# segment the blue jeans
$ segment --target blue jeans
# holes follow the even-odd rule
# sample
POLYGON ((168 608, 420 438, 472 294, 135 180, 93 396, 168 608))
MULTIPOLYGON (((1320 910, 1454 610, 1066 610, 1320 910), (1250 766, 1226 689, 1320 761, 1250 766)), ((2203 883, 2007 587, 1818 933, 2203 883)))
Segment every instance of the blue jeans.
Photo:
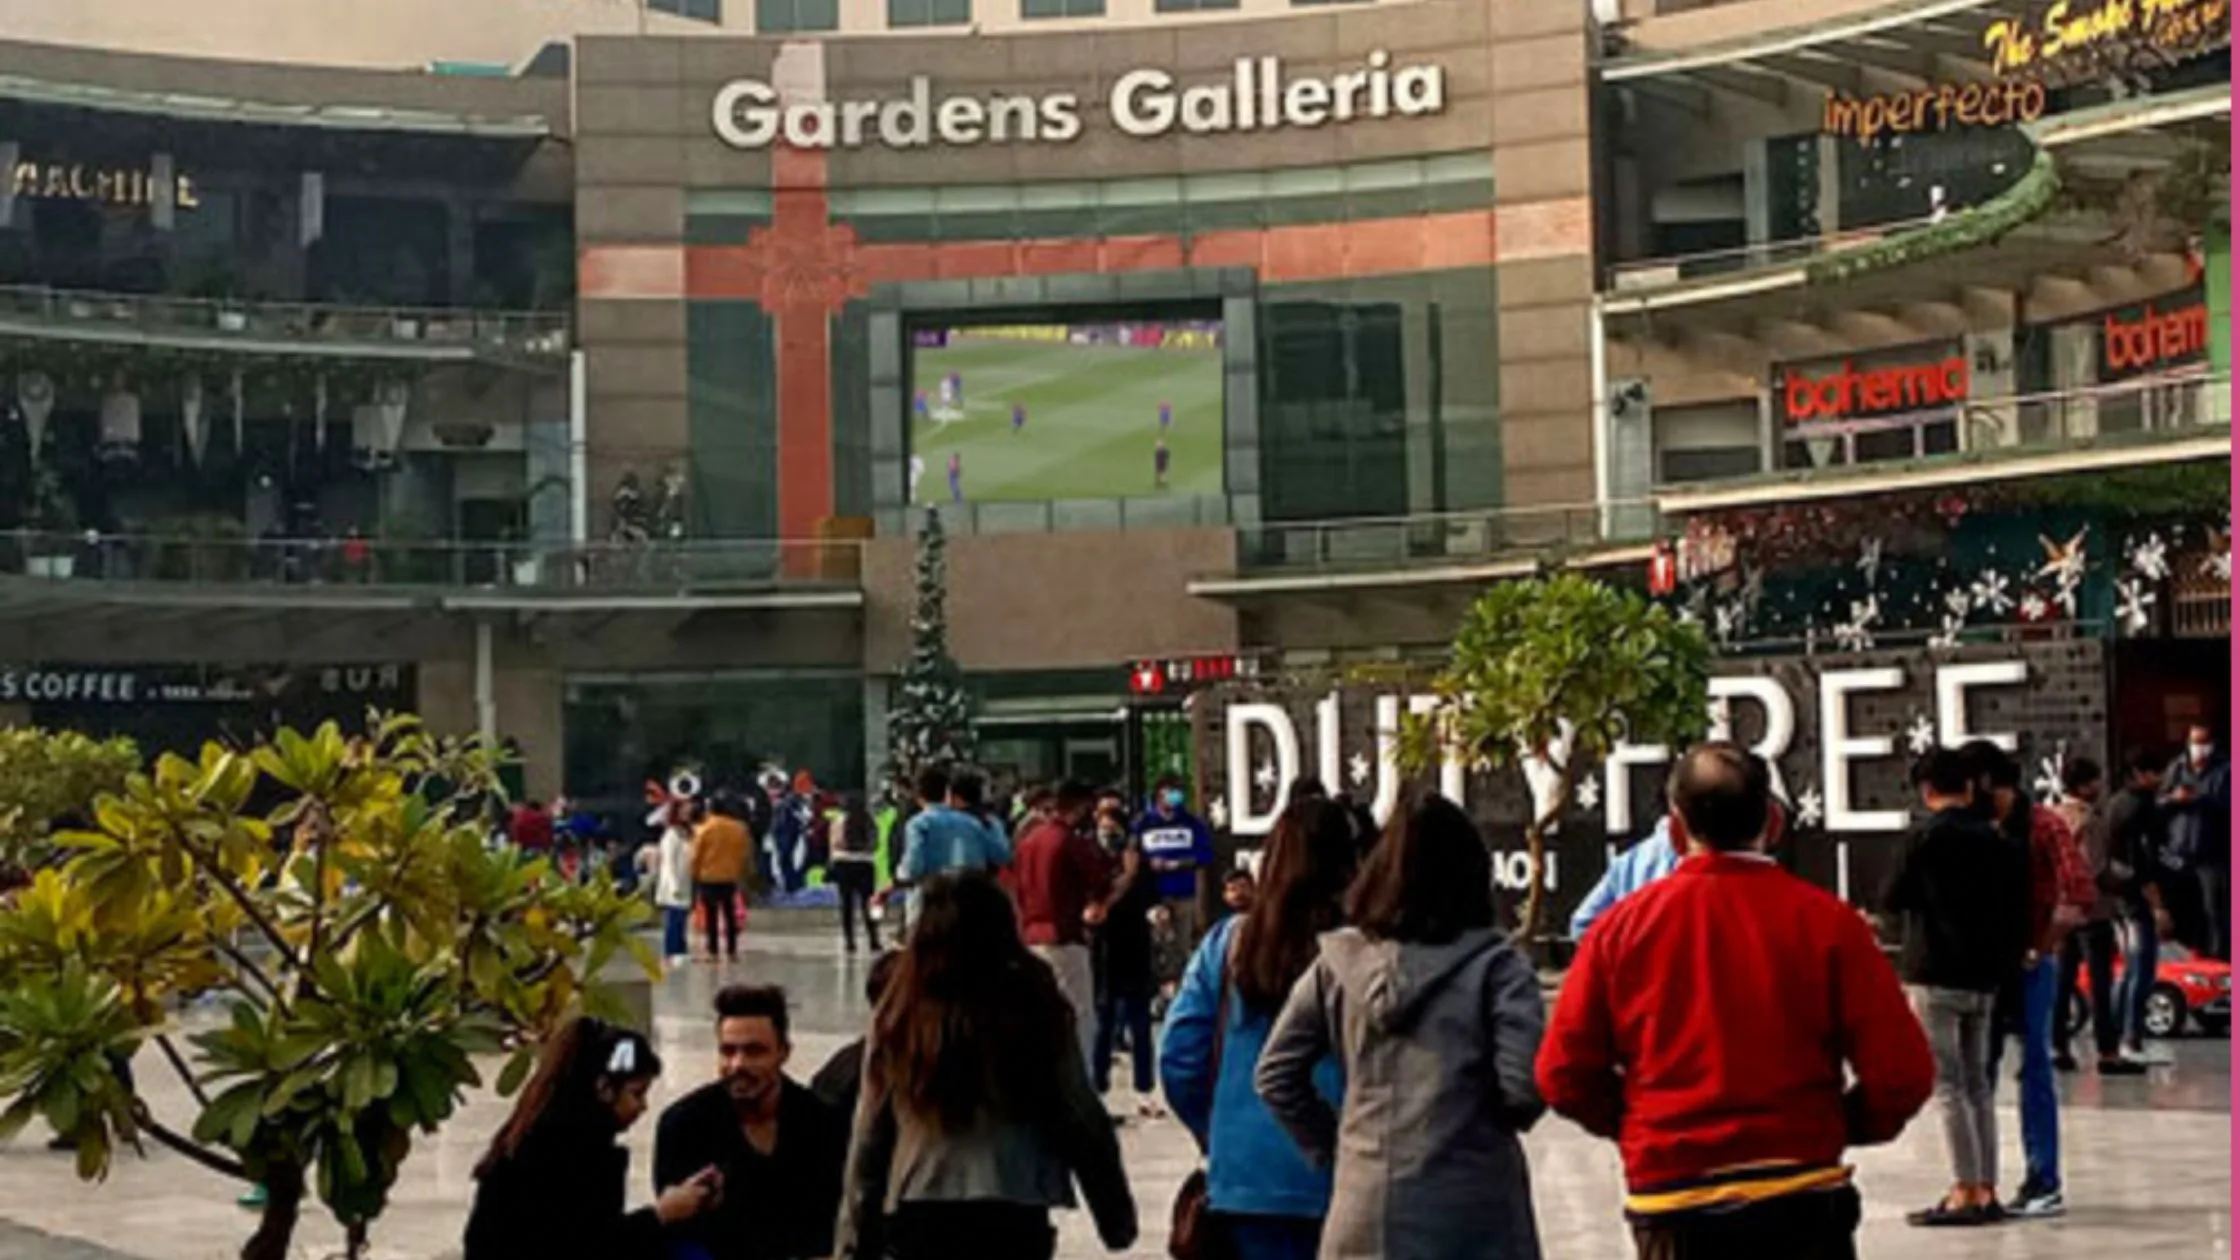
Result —
POLYGON ((1239 1260, 1316 1260, 1322 1231, 1322 1221, 1311 1218, 1222 1214, 1218 1222, 1228 1230, 1239 1260))
POLYGON ((2058 993, 2064 991, 2058 982, 2058 959, 2049 956, 2024 973, 2022 980, 2022 1045, 2020 1107, 2027 1184, 2042 1190, 2057 1190, 2062 1186, 2059 1158, 2059 1113, 2052 1061, 2051 1035, 2058 993))
POLYGON ((2124 969, 2116 984, 2115 1004, 2123 1022, 2125 1044, 2135 1050, 2143 1048, 2148 1001, 2153 988, 2159 955, 2159 940, 2153 914, 2143 908, 2136 908, 2127 917, 2124 926, 2124 969))
POLYGON ((670 959, 686 957, 689 953, 688 932, 691 912, 690 907, 663 907, 663 956, 670 959))
POLYGON ((1149 995, 1117 995, 1107 992, 1098 1005, 1091 1069, 1093 1083, 1100 1095, 1108 1091, 1110 1067, 1117 1043, 1117 1035, 1124 1022, 1129 1039, 1135 1089, 1140 1094, 1149 1095, 1155 1087, 1153 1031, 1149 995))

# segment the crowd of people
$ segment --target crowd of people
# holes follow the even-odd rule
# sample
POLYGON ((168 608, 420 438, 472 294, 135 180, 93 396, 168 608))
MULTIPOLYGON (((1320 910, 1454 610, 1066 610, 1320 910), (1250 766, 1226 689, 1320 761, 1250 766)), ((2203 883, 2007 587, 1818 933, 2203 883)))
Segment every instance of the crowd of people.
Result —
MULTIPOLYGON (((556 1037, 480 1168, 466 1260, 1050 1258, 1053 1211, 1085 1203, 1106 1247, 1132 1245, 1139 1212, 1103 1095, 1124 1040, 1142 1107, 1157 1088, 1203 1153, 1203 1167, 1172 1194, 1172 1252, 1183 1260, 1532 1260, 1542 1254, 1524 1134, 1549 1110, 1618 1145, 1627 1221, 1644 1260, 1753 1256, 1850 1260, 1863 1207, 1846 1149, 1893 1141, 1933 1099, 1952 1164, 1952 1189, 1908 1218, 1919 1227, 1974 1226, 2065 1211, 2054 1074, 2067 1049, 2057 1009, 2079 967, 2088 975, 2097 1071, 2136 1074, 2152 960, 2187 897, 2200 933, 2222 932, 2199 870, 2224 868, 2226 779, 2204 730, 2175 768, 2142 752, 2112 787, 2091 761, 2069 761, 2058 806, 2033 801, 2014 756, 1987 741, 1928 752, 1911 770, 1923 817, 1875 911, 1901 943, 1893 966, 1875 920, 1776 862, 1788 823, 1765 760, 1732 743, 1702 743, 1676 760, 1658 828, 1583 907, 1576 953, 1551 1010, 1534 962, 1498 928, 1489 848, 1467 813, 1438 795, 1410 796, 1382 830, 1311 782, 1294 791, 1228 914, 1217 911, 1209 835, 1171 781, 1131 820, 1118 796, 1071 784, 1032 794, 1005 828, 969 774, 930 770, 918 779, 894 874, 910 905, 900 945, 869 969, 867 1030, 802 1086, 791 1079, 788 1001, 779 989, 733 985, 716 998, 718 1080, 670 1106, 656 1130, 653 1207, 626 1214, 621 1132, 641 1113, 659 1062, 638 1033, 580 1019, 556 1037), (2004 1197, 1991 1084, 2009 1036, 2020 1042, 2022 1177, 2004 1197), (1162 1022, 1154 1016, 1161 922, 1190 944, 1162 1022)), ((725 891, 747 844, 717 817, 664 836, 659 879, 725 891)), ((833 844, 840 863, 867 861, 869 820, 843 818, 833 844)))

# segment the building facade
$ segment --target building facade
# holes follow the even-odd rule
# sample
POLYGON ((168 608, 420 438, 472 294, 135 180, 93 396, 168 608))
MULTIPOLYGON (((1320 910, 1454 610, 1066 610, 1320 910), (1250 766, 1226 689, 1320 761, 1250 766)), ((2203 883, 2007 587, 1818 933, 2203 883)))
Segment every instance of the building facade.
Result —
MULTIPOLYGON (((2207 0, 2110 12, 2055 57, 2042 4, 1408 0, 1351 5, 1092 0, 672 0, 388 8, 369 31, 319 28, 238 0, 199 24, 38 10, 0 55, 0 292, 20 294, 0 325, 20 441, 0 423, 0 476, 21 476, 14 575, 0 594, 0 664, 97 698, 106 672, 193 669, 205 693, 350 686, 521 745, 529 790, 620 802, 683 761, 738 780, 773 762, 852 788, 879 778, 890 680, 908 648, 916 536, 936 510, 948 536, 949 643, 982 701, 985 760, 1006 777, 1193 775, 1229 809, 1251 809, 1208 715, 1255 691, 1294 698, 1361 663, 1435 661, 1463 605, 1488 583, 1567 565, 1669 597, 1711 628, 1734 666, 1811 691, 1832 671, 1896 668, 1927 696, 1948 664, 2023 661, 2033 758, 2161 741, 2222 713, 2229 631, 2229 11, 2207 0), (226 31, 231 47, 284 66, 197 60, 226 31)), ((1788 748, 1797 789, 1888 805, 1917 712, 1883 750, 1827 768, 1823 721, 1788 748)), ((1817 839, 1813 867, 1844 886, 1888 836, 1857 828, 1817 839)), ((1584 814, 1574 872, 1644 823, 1584 814)), ((83 721, 84 695, 7 709, 0 716, 83 721)))

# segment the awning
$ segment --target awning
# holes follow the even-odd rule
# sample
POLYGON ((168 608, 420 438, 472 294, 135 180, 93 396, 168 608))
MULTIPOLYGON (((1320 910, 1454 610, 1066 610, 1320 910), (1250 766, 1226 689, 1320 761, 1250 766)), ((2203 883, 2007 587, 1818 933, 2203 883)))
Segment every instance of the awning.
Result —
POLYGON ((1622 27, 1607 34, 1621 49, 1600 67, 1603 80, 1673 97, 1719 91, 1786 105, 1794 85, 1817 94, 1826 90, 1855 96, 1938 83, 1986 81, 1994 77, 1982 34, 1988 24, 2000 18, 2024 16, 2028 8, 2019 0, 1912 0, 1814 24, 1760 31, 1728 41, 1681 49, 1663 50, 1637 46, 1622 27))
POLYGON ((486 116, 388 106, 341 104, 287 104, 191 94, 129 90, 105 86, 56 82, 0 73, 0 97, 41 105, 82 108, 204 122, 316 128, 343 131, 448 135, 512 140, 542 139, 552 134, 551 124, 540 115, 486 116))

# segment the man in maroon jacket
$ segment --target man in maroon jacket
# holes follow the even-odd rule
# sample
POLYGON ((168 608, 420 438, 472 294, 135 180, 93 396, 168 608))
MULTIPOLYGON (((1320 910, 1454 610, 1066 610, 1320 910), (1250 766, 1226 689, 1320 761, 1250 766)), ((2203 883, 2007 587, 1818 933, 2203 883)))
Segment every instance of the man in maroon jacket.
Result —
POLYGON ((1094 797, 1086 786, 1069 780, 1057 789, 1047 812, 1020 838, 1014 850, 1013 876, 1023 936, 1029 948, 1050 965, 1075 1015, 1075 1029, 1086 1062, 1094 1037, 1095 994, 1088 928, 1111 888, 1111 868, 1105 852, 1084 826, 1094 797))
POLYGON ((1730 743, 1707 743, 1685 754, 1671 774, 1672 830, 1689 855, 1671 876, 1618 904, 1583 942, 1559 997, 1538 1058, 1538 1084, 1551 1109, 1620 1144, 1628 1183, 1627 1211, 1642 1260, 1714 1260, 1760 1256, 1794 1260, 1852 1260, 1860 1207, 1843 1150, 1893 1140, 1930 1096, 1935 1076, 1929 1047, 1870 928, 1851 907, 1776 866, 1762 851, 1769 828, 1770 774, 1763 760, 1730 743))

